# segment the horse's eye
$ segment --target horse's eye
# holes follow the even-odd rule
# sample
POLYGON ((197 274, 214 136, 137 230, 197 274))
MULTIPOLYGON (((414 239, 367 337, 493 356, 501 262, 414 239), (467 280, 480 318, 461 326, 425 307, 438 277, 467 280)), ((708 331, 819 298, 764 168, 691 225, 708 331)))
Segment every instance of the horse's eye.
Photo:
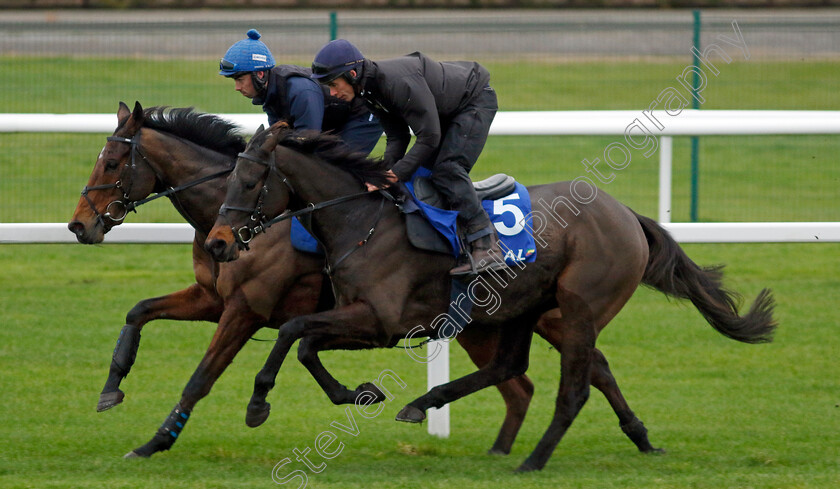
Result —
POLYGON ((249 183, 245 183, 245 188, 250 191, 251 190, 252 190, 256 187, 256 183, 254 182, 247 182, 249 183))
POLYGON ((119 164, 119 161, 111 159, 107 160, 106 161, 106 170, 113 170, 117 168, 119 164))

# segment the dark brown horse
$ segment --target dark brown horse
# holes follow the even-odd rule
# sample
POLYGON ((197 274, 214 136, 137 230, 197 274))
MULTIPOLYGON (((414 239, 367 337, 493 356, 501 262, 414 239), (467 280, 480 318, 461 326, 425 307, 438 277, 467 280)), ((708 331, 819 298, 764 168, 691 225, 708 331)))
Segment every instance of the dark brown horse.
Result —
MULTIPOLYGON (((535 328, 561 352, 561 378, 554 417, 539 444, 518 470, 541 470, 588 397, 590 384, 606 371, 606 360, 594 347, 598 335, 642 283, 675 297, 689 299, 718 333, 746 343, 770 342, 775 326, 771 293, 763 289, 748 313, 740 317, 735 297, 721 288, 721 270, 702 268, 693 263, 666 231, 651 219, 638 215, 603 192, 579 182, 562 182, 528 188, 535 211, 533 233, 539 247, 536 262, 472 280, 467 295, 474 304, 472 320, 460 334, 494 338, 494 357, 478 371, 435 388, 402 408, 396 420, 418 423, 424 419, 426 409, 441 406, 486 387, 526 373, 530 343, 535 328)), ((265 399, 294 340, 309 337, 352 337, 373 347, 389 347, 405 336, 434 335, 449 301, 448 286, 453 257, 414 249, 407 241, 405 223, 398 209, 383 192, 363 193, 363 181, 382 187, 387 184, 383 164, 342 150, 329 135, 304 136, 286 131, 257 131, 230 177, 225 205, 231 209, 253 209, 257 201, 266 219, 289 209, 310 209, 311 229, 324 246, 338 305, 335 309, 295 318, 280 327, 278 338, 264 367, 257 376, 247 415, 253 425, 266 420, 270 407, 265 399), (274 168, 285 176, 285 186, 278 178, 266 178, 274 168)), ((239 245, 234 234, 247 224, 248 212, 230 210, 219 217, 205 244, 218 260, 236 259, 239 245)), ((626 431, 643 434, 644 428, 636 418, 621 421, 626 431)))
MULTIPOLYGON (((175 207, 194 228, 193 261, 196 283, 185 289, 165 296, 141 300, 128 314, 114 353, 109 374, 97 406, 99 412, 122 403, 124 394, 118 387, 133 365, 144 325, 156 319, 164 319, 217 322, 218 326, 205 355, 183 392, 180 400, 161 428, 148 443, 130 452, 127 456, 148 456, 171 447, 176 439, 171 433, 179 433, 195 404, 209 393, 212 386, 245 343, 262 326, 274 327, 298 315, 309 314, 332 307, 332 293, 322 294, 323 258, 295 251, 290 244, 288 222, 273 227, 266 235, 256 237, 250 244, 253 250, 234 263, 218 263, 204 250, 203 244, 224 199, 227 175, 233 167, 236 154, 245 148, 245 141, 236 134, 237 127, 221 118, 187 109, 143 108, 137 103, 132 111, 121 102, 117 115, 118 126, 98 157, 89 180, 68 227, 82 244, 102 243, 105 233, 124 220, 127 211, 144 202, 151 193, 169 197, 175 207)), ((508 453, 524 418, 533 392, 533 385, 525 375, 498 386, 506 403, 507 413, 498 438, 491 451, 508 453)), ((354 348, 353 342, 342 339, 332 341, 311 337, 299 345, 299 360, 323 382, 321 386, 335 404, 352 403, 360 392, 377 389, 367 383, 352 391, 320 373, 323 369, 317 351, 332 348, 354 348)), ((477 365, 486 363, 492 350, 464 335, 458 339, 477 365)))

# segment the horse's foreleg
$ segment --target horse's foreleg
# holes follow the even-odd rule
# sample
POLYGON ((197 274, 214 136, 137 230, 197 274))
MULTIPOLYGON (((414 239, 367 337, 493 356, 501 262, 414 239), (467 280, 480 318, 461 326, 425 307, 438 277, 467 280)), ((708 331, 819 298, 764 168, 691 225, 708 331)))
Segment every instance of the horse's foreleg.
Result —
POLYGON ((307 369, 331 401, 337 405, 354 403, 362 392, 371 392, 377 397, 370 402, 382 402, 387 398, 373 383, 367 382, 360 385, 354 390, 350 390, 333 377, 322 364, 318 355, 319 351, 342 349, 346 350, 355 349, 368 349, 374 347, 369 342, 357 341, 347 338, 304 337, 299 343, 298 352, 298 359, 307 369))
POLYGON ((125 394, 118 388, 121 382, 129 373, 134 363, 139 345, 141 331, 144 325, 150 321, 158 319, 218 321, 222 310, 222 301, 217 295, 198 284, 194 284, 186 289, 164 296, 144 300, 137 303, 126 316, 126 322, 121 331, 114 350, 107 380, 101 393, 97 408, 99 412, 112 408, 122 402, 125 394))
POLYGON ((294 342, 304 336, 321 336, 328 335, 337 337, 342 336, 363 340, 367 338, 372 343, 376 338, 378 321, 373 311, 367 304, 354 303, 332 310, 295 318, 282 325, 278 331, 278 338, 267 359, 264 366, 255 377, 254 391, 246 412, 246 424, 251 427, 260 426, 270 415, 270 405, 266 400, 268 393, 274 386, 276 377, 285 358, 294 342))
POLYGON ((178 438, 197 402, 209 393, 213 385, 250 337, 264 324, 264 319, 247 309, 232 307, 225 310, 205 355, 184 389, 180 400, 149 442, 127 454, 126 457, 148 457, 157 452, 169 450, 178 438))
POLYGON ((523 375, 527 369, 530 345, 533 332, 532 328, 535 321, 535 317, 529 321, 519 321, 501 329, 497 348, 491 361, 477 371, 445 384, 435 387, 425 394, 408 404, 397 414, 396 419, 400 421, 418 423, 425 419, 425 411, 431 407, 439 408, 446 404, 489 386, 498 384, 515 377, 523 375))
MULTIPOLYGON (((505 455, 509 454, 516 437, 523 423, 534 392, 534 385, 526 375, 521 375, 496 385, 504 400, 506 407, 506 414, 495 443, 487 453, 505 455)), ((478 334, 480 329, 468 328, 457 335, 457 339, 462 348, 467 352, 470 358, 477 367, 481 368, 489 363, 498 346, 499 334, 478 334)))

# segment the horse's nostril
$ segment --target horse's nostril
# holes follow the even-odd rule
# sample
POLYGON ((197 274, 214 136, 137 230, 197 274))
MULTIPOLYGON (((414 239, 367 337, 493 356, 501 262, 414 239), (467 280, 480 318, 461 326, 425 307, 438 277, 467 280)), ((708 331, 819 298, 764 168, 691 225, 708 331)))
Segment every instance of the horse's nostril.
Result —
POLYGON ((214 256, 218 256, 222 252, 224 248, 224 241, 217 239, 212 239, 205 244, 205 249, 214 256))
POLYGON ((68 229, 77 236, 81 236, 83 234, 85 229, 83 224, 79 221, 71 221, 68 225, 68 229))

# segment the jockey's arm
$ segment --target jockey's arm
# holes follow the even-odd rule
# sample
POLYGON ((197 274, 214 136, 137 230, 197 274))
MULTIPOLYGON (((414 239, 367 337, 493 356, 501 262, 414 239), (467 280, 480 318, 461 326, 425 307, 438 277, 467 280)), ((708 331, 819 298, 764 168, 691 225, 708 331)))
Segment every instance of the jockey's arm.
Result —
POLYGON ((423 77, 418 75, 405 78, 403 84, 396 90, 398 105, 402 119, 413 131, 416 139, 410 150, 392 166, 392 170, 399 179, 405 181, 413 175, 419 166, 428 161, 433 157, 441 141, 441 133, 440 118, 435 99, 423 77))

